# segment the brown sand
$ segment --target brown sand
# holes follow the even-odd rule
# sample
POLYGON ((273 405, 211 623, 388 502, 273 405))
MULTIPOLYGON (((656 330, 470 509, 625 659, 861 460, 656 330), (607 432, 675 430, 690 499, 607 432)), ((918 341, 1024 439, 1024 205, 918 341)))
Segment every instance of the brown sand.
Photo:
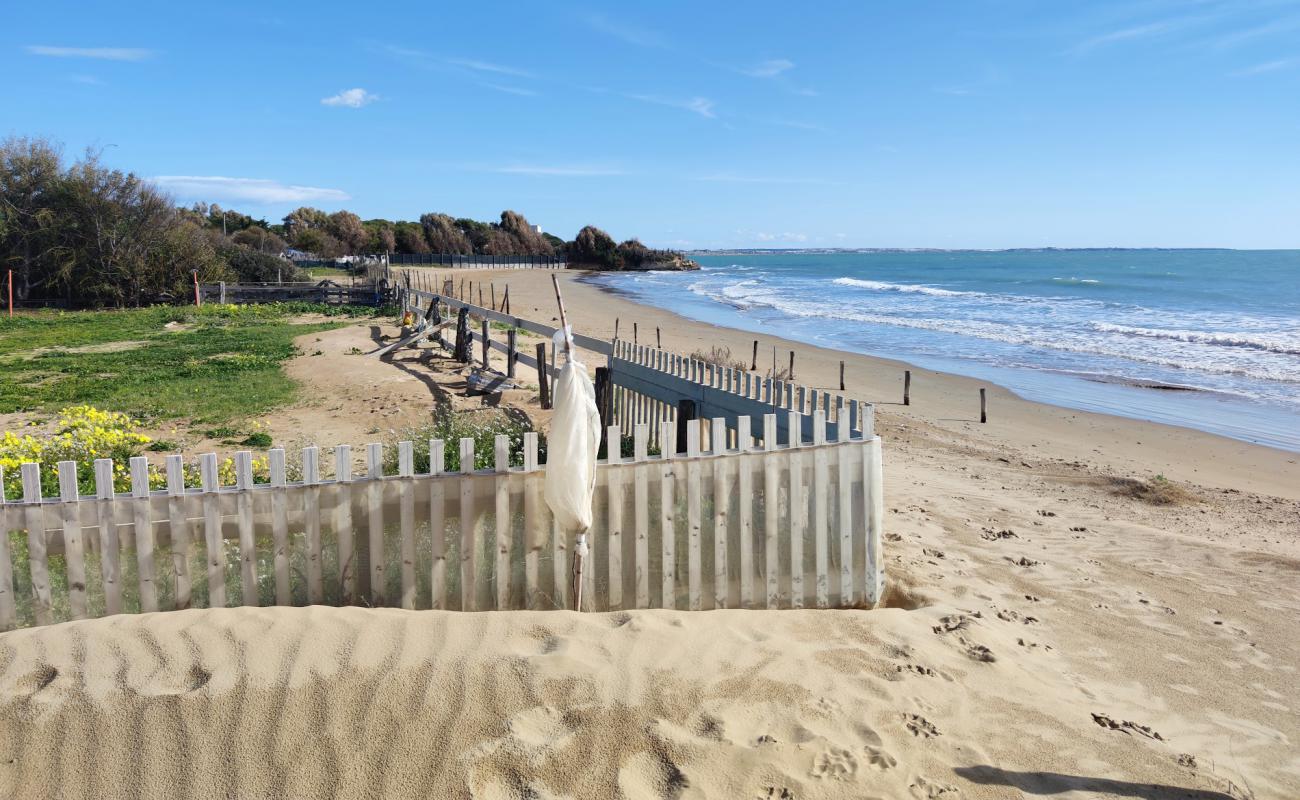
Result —
MULTIPOLYGON (((67 624, 0 635, 0 796, 173 796, 862 798, 1103 797, 1178 798, 1300 798, 1300 675, 1300 475, 1294 455, 1195 432, 1028 403, 994 388, 988 426, 971 422, 977 382, 915 370, 912 407, 882 405, 899 394, 900 364, 797 345, 797 378, 829 387, 845 357, 851 394, 877 402, 886 449, 887 571, 895 608, 872 611, 799 612, 453 613, 321 608, 188 611, 67 624), (1162 506, 1114 478, 1169 476, 1187 496, 1162 506)), ((579 330, 599 335, 638 320, 645 342, 660 325, 666 347, 686 352, 719 342, 747 355, 752 335, 695 323, 569 282, 565 299, 579 330)), ((548 321, 549 273, 502 274, 522 315, 548 321)), ((410 369, 375 362, 373 377, 401 373, 385 391, 398 401, 428 405, 430 387, 410 369)), ((346 411, 319 395, 300 409, 307 431, 346 411)))

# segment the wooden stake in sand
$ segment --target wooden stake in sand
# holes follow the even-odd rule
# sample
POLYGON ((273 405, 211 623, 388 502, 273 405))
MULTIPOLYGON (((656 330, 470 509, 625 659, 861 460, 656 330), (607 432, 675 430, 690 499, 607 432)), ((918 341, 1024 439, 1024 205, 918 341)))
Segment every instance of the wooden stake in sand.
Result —
POLYGON ((979 391, 980 397, 980 423, 987 423, 986 402, 986 389, 981 387, 979 391))
POLYGON ((904 381, 903 405, 908 406, 910 405, 911 370, 905 370, 904 381))
POLYGON ((656 326, 656 349, 662 349, 662 344, 661 339, 660 328, 656 326))
POLYGON ((840 391, 845 391, 845 363, 842 359, 839 363, 839 387, 840 391))
POLYGON ((758 340, 754 340, 753 345, 753 350, 751 362, 751 371, 757 371, 757 362, 758 340))

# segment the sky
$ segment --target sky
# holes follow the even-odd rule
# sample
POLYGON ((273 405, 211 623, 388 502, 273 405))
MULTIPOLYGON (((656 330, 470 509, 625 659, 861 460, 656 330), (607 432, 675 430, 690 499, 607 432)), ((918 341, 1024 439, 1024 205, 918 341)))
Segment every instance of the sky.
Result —
POLYGON ((489 220, 510 208, 565 239, 587 223, 656 246, 689 249, 739 247, 1300 247, 1300 0, 1139 0, 1095 3, 1052 0, 960 0, 933 2, 555 3, 93 3, 46 0, 8 4, 0 39, 0 135, 51 136, 73 157, 92 147, 110 164, 153 179, 184 204, 205 200, 275 221, 300 204, 398 220, 434 211, 489 220))

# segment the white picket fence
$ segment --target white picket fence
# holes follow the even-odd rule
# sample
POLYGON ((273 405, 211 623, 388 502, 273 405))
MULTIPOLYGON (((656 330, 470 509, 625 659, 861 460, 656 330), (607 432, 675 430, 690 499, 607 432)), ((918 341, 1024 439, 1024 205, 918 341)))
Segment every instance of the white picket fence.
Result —
MULTIPOLYGON (((382 445, 367 446, 364 475, 353 475, 351 448, 333 447, 333 477, 323 479, 319 448, 301 451, 301 480, 289 482, 284 450, 269 451, 269 483, 254 483, 251 452, 235 454, 235 485, 220 486, 217 455, 200 455, 201 487, 185 487, 181 456, 166 457, 167 488, 151 492, 146 458, 130 460, 131 493, 114 493, 112 461, 95 461, 96 494, 79 497, 75 462, 59 462, 60 498, 42 498, 37 464, 20 465, 25 497, 0 503, 0 629, 118 613, 235 605, 365 604, 463 610, 568 608, 571 537, 557 530, 545 503, 537 433, 524 434, 521 466, 510 466, 511 441, 497 437, 494 469, 443 473, 445 442, 429 441, 431 470, 417 475, 413 443, 399 442, 396 474, 384 475, 382 445)), ((648 424, 636 425, 631 459, 614 454, 600 464, 584 604, 588 610, 824 607, 877 604, 883 592, 881 440, 856 433, 828 442, 824 412, 817 411, 810 439, 778 445, 776 414, 764 415, 761 437, 730 437, 740 445, 728 448, 727 419, 690 421, 685 453, 675 454, 676 424, 659 425, 664 455, 652 455, 648 424)), ((461 464, 473 465, 474 440, 458 442, 461 464)), ((798 412, 788 412, 787 430, 802 430, 798 412)), ((621 441, 618 426, 610 427, 609 442, 621 441)))

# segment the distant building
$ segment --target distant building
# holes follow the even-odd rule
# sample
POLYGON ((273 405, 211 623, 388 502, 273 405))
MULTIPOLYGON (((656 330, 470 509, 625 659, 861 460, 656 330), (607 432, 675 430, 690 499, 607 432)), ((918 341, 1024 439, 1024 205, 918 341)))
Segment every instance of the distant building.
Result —
POLYGON ((535 224, 531 226, 536 234, 540 235, 544 232, 541 226, 535 224))

